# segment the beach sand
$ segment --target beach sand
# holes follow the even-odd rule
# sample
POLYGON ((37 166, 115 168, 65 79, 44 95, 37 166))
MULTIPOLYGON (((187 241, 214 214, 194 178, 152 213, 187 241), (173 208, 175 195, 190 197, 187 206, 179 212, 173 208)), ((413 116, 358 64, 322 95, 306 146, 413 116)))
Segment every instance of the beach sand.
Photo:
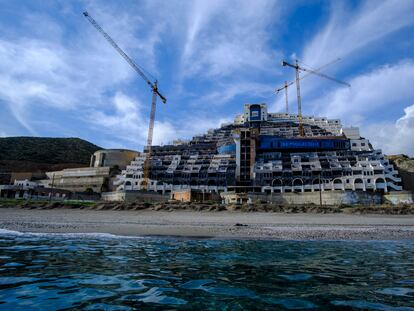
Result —
POLYGON ((240 238, 263 239, 298 240, 389 240, 414 239, 414 215, 365 215, 343 214, 290 214, 267 212, 239 212, 175 211, 171 212, 147 210, 133 211, 120 211, 84 209, 25 209, 16 207, 0 208, 0 228, 24 232, 67 233, 107 233, 128 236, 175 236, 205 238, 240 238))

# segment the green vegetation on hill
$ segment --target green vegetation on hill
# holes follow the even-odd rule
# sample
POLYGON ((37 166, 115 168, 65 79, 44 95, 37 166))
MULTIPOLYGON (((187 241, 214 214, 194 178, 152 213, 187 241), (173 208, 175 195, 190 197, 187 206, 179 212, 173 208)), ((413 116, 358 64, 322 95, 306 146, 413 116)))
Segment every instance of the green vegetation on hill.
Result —
POLYGON ((32 137, 7 137, 5 138, 0 138, 0 160, 22 161, 26 161, 53 164, 66 163, 77 163, 86 165, 89 164, 91 155, 96 151, 102 148, 82 139, 76 138, 54 138, 32 137))

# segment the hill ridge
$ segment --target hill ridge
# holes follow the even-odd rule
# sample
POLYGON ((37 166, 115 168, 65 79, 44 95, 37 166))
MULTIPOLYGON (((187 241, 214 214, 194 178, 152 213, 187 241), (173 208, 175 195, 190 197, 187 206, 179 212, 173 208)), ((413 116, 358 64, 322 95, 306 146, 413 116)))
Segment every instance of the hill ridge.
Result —
POLYGON ((67 163, 89 164, 90 156, 96 151, 102 148, 90 142, 77 137, 48 137, 26 136, 15 136, 11 137, 0 137, 0 160, 7 161, 26 161, 52 164, 67 163))

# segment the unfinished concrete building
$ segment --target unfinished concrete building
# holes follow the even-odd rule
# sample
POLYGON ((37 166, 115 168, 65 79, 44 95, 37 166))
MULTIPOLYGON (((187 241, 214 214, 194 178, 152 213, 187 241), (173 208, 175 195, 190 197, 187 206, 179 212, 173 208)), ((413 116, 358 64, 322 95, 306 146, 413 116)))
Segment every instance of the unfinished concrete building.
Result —
POLYGON ((96 151, 91 157, 90 167, 74 168, 65 169, 60 171, 45 172, 48 179, 42 181, 43 186, 48 187, 52 187, 69 190, 73 192, 94 192, 98 193, 115 190, 113 184, 115 177, 135 158, 140 154, 135 151, 123 149, 104 149, 96 151))
MULTIPOLYGON (((383 192, 402 190, 401 180, 393 166, 384 156, 380 150, 374 148, 367 139, 360 136, 358 127, 343 128, 340 120, 321 117, 303 117, 304 136, 299 135, 298 116, 294 114, 280 113, 268 113, 266 104, 245 104, 243 114, 236 116, 234 122, 209 131, 205 134, 196 136, 188 141, 182 141, 172 145, 154 146, 152 150, 149 190, 164 193, 184 189, 197 189, 208 192, 219 192, 237 189, 246 192, 251 191, 267 193, 304 192, 344 190, 383 192)), ((143 167, 145 158, 144 154, 135 158, 117 178, 114 184, 118 191, 143 189, 143 167)))

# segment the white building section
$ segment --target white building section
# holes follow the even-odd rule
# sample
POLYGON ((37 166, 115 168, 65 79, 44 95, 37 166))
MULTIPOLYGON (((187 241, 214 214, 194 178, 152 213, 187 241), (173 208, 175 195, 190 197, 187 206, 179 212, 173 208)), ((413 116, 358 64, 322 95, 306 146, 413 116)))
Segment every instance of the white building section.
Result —
MULTIPOLYGON (((361 137, 357 127, 349 127, 343 128, 340 119, 303 116, 304 137, 299 135, 297 115, 285 113, 268 113, 266 104, 245 104, 243 114, 237 115, 233 124, 223 124, 220 128, 208 130, 207 134, 194 136, 191 140, 170 145, 154 146, 152 150, 150 180, 149 190, 164 193, 182 189, 197 189, 209 192, 227 191, 231 188, 261 189, 265 193, 305 192, 345 190, 354 191, 369 191, 385 193, 402 190, 401 179, 391 163, 386 159, 380 150, 375 149, 366 138, 361 137)), ((142 190, 143 172, 145 154, 140 154, 117 177, 115 184, 117 190, 142 190)))

